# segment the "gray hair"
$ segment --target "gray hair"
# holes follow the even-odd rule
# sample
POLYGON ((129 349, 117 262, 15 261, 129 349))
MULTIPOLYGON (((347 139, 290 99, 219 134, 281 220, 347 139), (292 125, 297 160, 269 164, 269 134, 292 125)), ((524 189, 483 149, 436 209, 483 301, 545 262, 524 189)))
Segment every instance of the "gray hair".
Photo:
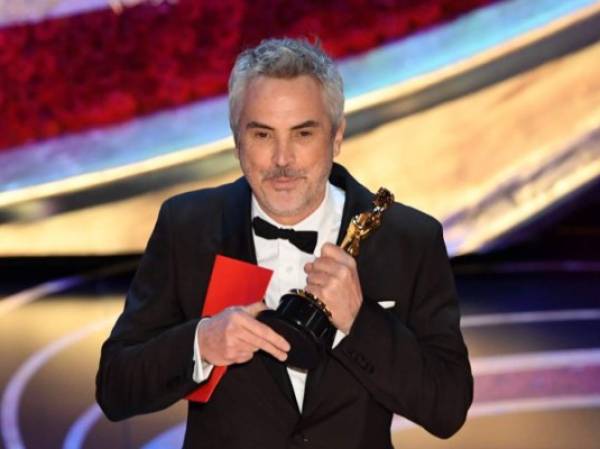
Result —
POLYGON ((333 61, 317 44, 313 45, 306 40, 284 38, 263 40, 257 47, 245 50, 237 57, 229 79, 229 116, 230 126, 236 139, 245 90, 250 81, 259 76, 288 79, 304 75, 311 76, 321 83, 325 104, 328 109, 333 128, 332 134, 338 129, 343 119, 344 102, 343 81, 333 61))

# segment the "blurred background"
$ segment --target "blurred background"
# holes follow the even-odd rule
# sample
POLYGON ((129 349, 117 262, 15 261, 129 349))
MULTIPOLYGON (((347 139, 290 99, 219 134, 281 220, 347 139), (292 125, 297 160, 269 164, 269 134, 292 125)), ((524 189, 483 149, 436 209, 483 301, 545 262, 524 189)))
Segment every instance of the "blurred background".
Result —
POLYGON ((373 191, 382 184, 394 192, 397 200, 426 211, 442 221, 461 299, 463 329, 475 374, 475 401, 464 429, 449 440, 438 440, 397 416, 391 434, 397 448, 579 449, 600 447, 600 7, 600 1, 582 0, 286 0, 0 0, 0 448, 131 448, 154 449, 179 447, 182 441, 185 402, 158 413, 110 424, 94 403, 94 380, 101 345, 123 305, 124 296, 163 200, 176 193, 227 182, 240 176, 227 121, 226 82, 236 54, 266 37, 301 36, 319 40, 338 63, 345 81, 348 128, 339 161, 373 191))

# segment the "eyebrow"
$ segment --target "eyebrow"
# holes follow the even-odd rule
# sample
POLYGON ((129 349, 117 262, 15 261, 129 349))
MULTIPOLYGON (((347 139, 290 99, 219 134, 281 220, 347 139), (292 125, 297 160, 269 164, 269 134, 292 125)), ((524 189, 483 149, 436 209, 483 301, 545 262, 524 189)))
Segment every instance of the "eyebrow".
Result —
MULTIPOLYGON (((290 128, 292 130, 296 130, 306 128, 315 128, 321 126, 319 122, 314 120, 308 120, 290 128)), ((261 129, 274 130, 274 128, 268 125, 254 121, 250 121, 246 126, 247 129, 253 129, 257 128, 261 129)))
POLYGON ((306 128, 313 128, 320 127, 320 123, 314 120, 308 120, 304 122, 294 126, 290 129, 295 130, 306 128))
POLYGON ((265 124, 260 123, 255 121, 250 121, 246 126, 247 129, 252 129, 257 128, 270 130, 274 130, 275 129, 265 124))

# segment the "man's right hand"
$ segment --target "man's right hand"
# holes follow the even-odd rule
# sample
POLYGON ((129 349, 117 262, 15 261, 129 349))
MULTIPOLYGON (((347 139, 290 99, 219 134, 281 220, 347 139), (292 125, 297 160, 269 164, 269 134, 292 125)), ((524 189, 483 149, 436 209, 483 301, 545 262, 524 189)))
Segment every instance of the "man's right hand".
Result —
POLYGON ((266 309, 265 304, 261 301, 244 307, 230 307, 208 319, 203 320, 198 327, 197 338, 202 359, 213 365, 224 366, 249 361, 257 350, 263 350, 282 362, 286 360, 290 345, 285 339, 266 325, 255 319, 256 315, 261 311, 266 309))

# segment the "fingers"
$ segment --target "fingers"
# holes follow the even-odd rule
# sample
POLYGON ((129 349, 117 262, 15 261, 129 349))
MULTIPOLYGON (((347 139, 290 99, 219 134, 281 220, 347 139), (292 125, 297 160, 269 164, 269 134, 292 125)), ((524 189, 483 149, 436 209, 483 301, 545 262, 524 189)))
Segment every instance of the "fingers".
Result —
POLYGON ((241 308, 244 310, 249 314, 254 317, 255 317, 262 311, 267 309, 266 304, 262 301, 258 301, 256 302, 241 308))
POLYGON ((348 267, 332 259, 322 257, 317 259, 311 263, 307 263, 304 268, 305 272, 309 275, 316 273, 321 273, 326 274, 330 276, 337 276, 342 274, 343 270, 348 269, 348 267))
POLYGON ((321 249, 321 256, 315 259, 313 262, 305 264, 304 269, 308 273, 314 270, 322 271, 331 275, 337 275, 343 273, 346 267, 351 270, 356 270, 356 260, 339 247, 330 243, 325 243, 321 249))
POLYGON ((289 343, 280 335, 274 331, 268 326, 251 317, 246 317, 248 318, 242 321, 242 325, 247 332, 243 336, 243 340, 253 345, 256 349, 260 349, 272 355, 278 359, 284 361, 287 357, 287 353, 290 349, 289 343))
POLYGON ((325 243, 321 249, 321 258, 329 258, 334 260, 344 265, 351 266, 355 264, 355 259, 340 247, 331 243, 325 243))
POLYGON ((313 287, 319 287, 334 286, 340 283, 345 283, 352 282, 354 278, 357 278, 356 264, 354 258, 345 253, 341 255, 336 252, 335 258, 322 254, 330 252, 325 250, 325 245, 321 256, 312 262, 305 265, 304 270, 307 274, 307 285, 313 287))
POLYGON ((253 349, 253 353, 258 350, 262 350, 268 353, 277 359, 283 362, 287 359, 287 350, 283 350, 276 346, 268 340, 262 338, 250 332, 245 333, 240 335, 240 339, 246 344, 253 349))

